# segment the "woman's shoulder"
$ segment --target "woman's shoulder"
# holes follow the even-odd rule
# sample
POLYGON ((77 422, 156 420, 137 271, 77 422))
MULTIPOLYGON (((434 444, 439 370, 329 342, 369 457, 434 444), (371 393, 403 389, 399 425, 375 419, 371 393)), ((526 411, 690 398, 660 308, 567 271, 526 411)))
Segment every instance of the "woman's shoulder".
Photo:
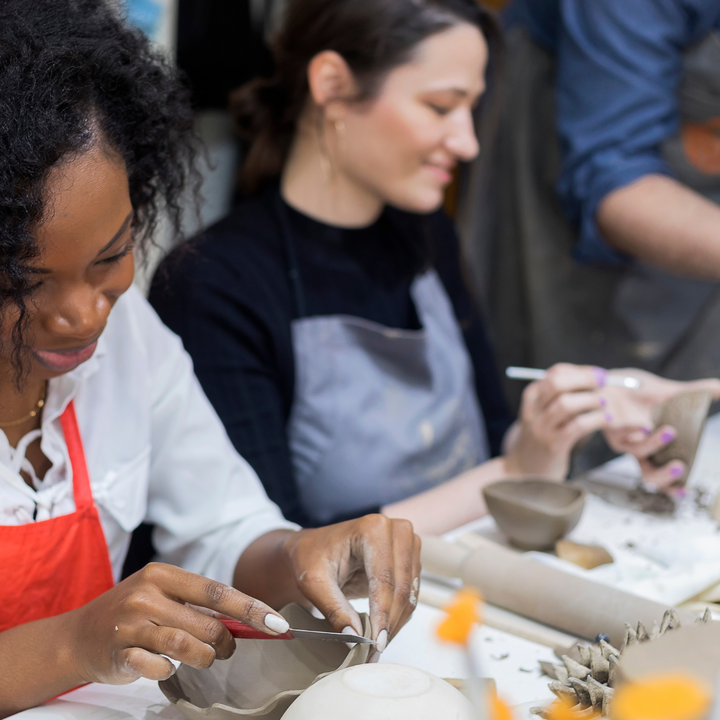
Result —
POLYGON ((272 193, 268 192, 244 201, 232 209, 228 215, 174 249, 162 262, 159 269, 171 282, 173 277, 180 276, 185 281, 217 277, 217 273, 240 276, 257 271, 257 264, 270 267, 279 266, 283 259, 281 238, 274 210, 272 193))

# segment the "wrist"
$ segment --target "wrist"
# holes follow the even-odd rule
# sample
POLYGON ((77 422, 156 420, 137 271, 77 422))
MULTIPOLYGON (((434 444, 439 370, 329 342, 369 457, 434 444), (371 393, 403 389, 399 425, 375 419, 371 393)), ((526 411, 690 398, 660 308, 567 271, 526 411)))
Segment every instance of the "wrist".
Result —
POLYGON ((527 474, 524 472, 521 464, 515 453, 511 452, 501 456, 503 476, 508 479, 515 479, 527 474))
POLYGON ((86 624, 83 618, 83 607, 58 616, 57 627, 53 628, 53 633, 57 640, 55 647, 55 659, 56 667, 63 670, 66 674, 68 690, 94 681, 85 661, 84 643, 87 639, 88 635, 86 624))

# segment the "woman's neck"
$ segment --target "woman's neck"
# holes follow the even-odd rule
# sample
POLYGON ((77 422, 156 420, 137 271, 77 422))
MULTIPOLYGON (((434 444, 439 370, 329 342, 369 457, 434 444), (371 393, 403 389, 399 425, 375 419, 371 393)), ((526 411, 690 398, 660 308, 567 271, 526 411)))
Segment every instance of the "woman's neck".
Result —
POLYGON ((299 126, 283 171, 281 181, 281 195, 289 205, 316 220, 339 227, 364 227, 373 223, 381 214, 384 203, 379 197, 341 172, 337 166, 337 152, 332 152, 327 143, 322 141, 318 129, 303 121, 299 126))
POLYGON ((38 402, 40 398, 44 397, 46 381, 42 379, 29 377, 22 382, 19 390, 14 375, 14 369, 7 368, 7 372, 0 372, 0 428, 5 434, 11 446, 15 447, 21 438, 35 428, 40 426, 41 412, 29 418, 31 411, 38 409, 38 402), (19 424, 14 424, 19 420, 25 420, 19 424))

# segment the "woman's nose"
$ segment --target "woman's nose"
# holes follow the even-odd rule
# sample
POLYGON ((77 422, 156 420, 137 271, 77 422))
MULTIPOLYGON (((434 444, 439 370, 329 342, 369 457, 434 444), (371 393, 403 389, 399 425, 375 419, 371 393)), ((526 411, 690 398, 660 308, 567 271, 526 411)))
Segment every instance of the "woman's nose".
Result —
POLYGON ((454 125, 452 131, 448 136, 446 140, 446 144, 449 151, 461 161, 469 161, 473 159, 478 155, 480 148, 475 132, 473 117, 470 109, 463 109, 454 119, 454 125))
POLYGON ((65 295, 61 302, 57 303, 49 315, 46 322, 46 330, 57 337, 66 340, 75 340, 79 343, 92 341, 101 333, 104 328, 112 306, 105 294, 92 287, 78 289, 65 295))

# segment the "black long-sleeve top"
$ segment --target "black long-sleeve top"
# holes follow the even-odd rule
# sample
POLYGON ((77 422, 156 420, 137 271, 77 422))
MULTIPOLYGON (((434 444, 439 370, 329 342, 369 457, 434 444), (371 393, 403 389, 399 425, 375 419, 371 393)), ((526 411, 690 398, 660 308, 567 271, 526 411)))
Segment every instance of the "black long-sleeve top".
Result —
MULTIPOLYGON (((231 215, 165 258, 154 278, 149 299, 165 323, 179 335, 192 358, 198 378, 224 424, 234 446, 257 472, 270 498, 278 504, 286 518, 307 526, 314 524, 301 505, 294 480, 287 431, 295 383, 291 322, 298 314, 290 279, 287 252, 277 210, 279 191, 275 188, 238 206, 231 215)), ((499 454, 500 443, 511 421, 481 317, 467 289, 461 270, 458 243, 451 221, 442 212, 421 216, 387 208, 375 223, 363 229, 337 228, 312 219, 284 204, 297 258, 307 316, 344 314, 400 329, 421 329, 409 287, 417 274, 432 266, 436 269, 454 308, 473 365, 478 396, 493 454, 499 454)), ((378 510, 370 507, 357 515, 378 510)))

